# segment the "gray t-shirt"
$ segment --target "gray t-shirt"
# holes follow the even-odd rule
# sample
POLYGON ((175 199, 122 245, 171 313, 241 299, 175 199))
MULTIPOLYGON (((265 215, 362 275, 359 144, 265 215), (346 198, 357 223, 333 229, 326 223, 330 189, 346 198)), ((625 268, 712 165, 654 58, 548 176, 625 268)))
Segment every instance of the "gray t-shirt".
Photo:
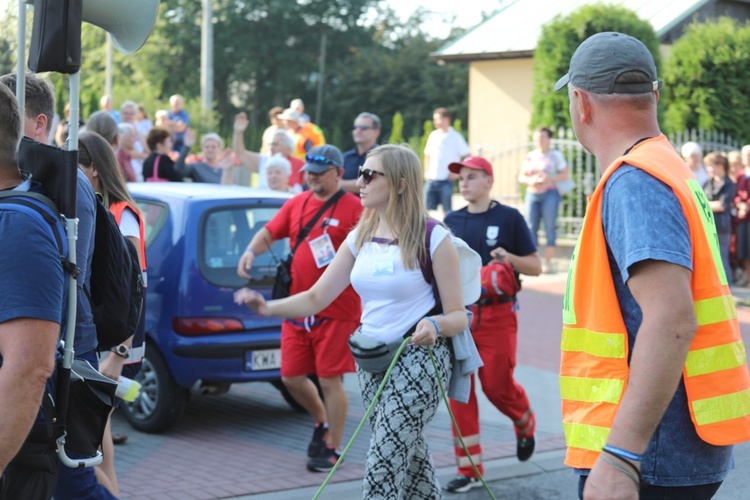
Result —
MULTIPOLYGON (((628 334, 631 352, 642 318, 642 312, 626 284, 631 265, 649 259, 670 262, 692 270, 691 247, 687 222, 677 198, 668 186, 645 172, 630 165, 623 165, 608 179, 604 189, 602 215, 604 230, 616 292, 628 334)), ((704 442, 698 437, 690 417, 684 384, 681 380, 677 391, 648 446, 642 465, 642 476, 647 483, 660 486, 688 486, 722 481, 733 467, 732 446, 718 447, 704 442)))
POLYGON ((183 177, 191 178, 194 182, 207 183, 211 183, 220 184, 223 171, 224 169, 212 167, 203 162, 185 164, 183 171, 183 177))

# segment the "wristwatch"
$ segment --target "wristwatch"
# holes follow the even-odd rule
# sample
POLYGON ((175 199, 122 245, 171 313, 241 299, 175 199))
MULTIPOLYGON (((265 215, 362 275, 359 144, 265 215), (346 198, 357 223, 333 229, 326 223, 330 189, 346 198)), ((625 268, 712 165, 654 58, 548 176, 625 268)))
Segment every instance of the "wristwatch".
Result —
POLYGON ((130 352, 130 347, 126 345, 122 344, 119 345, 112 348, 111 347, 111 352, 123 358, 127 358, 130 352))

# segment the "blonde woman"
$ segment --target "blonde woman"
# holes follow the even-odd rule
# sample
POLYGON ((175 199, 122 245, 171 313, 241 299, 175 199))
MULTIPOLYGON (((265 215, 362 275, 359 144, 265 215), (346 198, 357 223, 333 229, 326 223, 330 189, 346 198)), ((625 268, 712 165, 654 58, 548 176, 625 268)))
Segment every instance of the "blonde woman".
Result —
MULTIPOLYGON (((426 346, 431 346, 443 381, 450 379, 452 360, 447 338, 461 333, 467 326, 467 315, 463 306, 458 255, 447 230, 441 225, 434 226, 427 246, 427 217, 422 194, 422 171, 418 156, 406 146, 384 145, 371 151, 359 172, 357 183, 364 211, 357 226, 339 249, 333 261, 315 285, 307 291, 284 299, 267 302, 260 293, 247 289, 237 291, 235 301, 244 303, 261 314, 283 317, 298 317, 311 315, 324 308, 351 283, 361 298, 363 307, 360 327, 357 333, 373 341, 391 345, 399 343, 407 332, 413 330, 411 343, 397 361, 370 419, 372 433, 363 487, 363 498, 441 498, 441 493, 423 431, 432 419, 440 403, 440 390, 426 346), (441 315, 431 285, 426 282, 421 267, 429 252, 442 308, 441 315)), ((358 365, 357 372, 365 406, 369 406, 385 374, 368 372, 358 365)))

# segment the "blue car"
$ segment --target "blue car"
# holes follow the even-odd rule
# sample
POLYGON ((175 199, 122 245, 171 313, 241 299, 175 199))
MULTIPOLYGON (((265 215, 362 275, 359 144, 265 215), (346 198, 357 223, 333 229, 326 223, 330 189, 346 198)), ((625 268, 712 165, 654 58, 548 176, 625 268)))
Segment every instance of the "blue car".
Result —
MULTIPOLYGON (((125 415, 132 426, 144 432, 161 432, 175 424, 183 413, 192 387, 196 386, 204 393, 224 393, 234 382, 271 381, 295 409, 299 407, 280 382, 280 319, 259 317, 246 307, 233 304, 233 292, 249 283, 238 276, 236 270, 239 259, 255 233, 269 221, 290 196, 282 193, 243 187, 193 183, 142 183, 128 185, 145 218, 148 282, 146 305, 146 353, 142 370, 137 379, 142 385, 141 394, 135 402, 125 405, 125 415)), ((275 278, 277 261, 286 257, 289 252, 288 239, 275 242, 270 251, 257 258, 251 271, 251 286, 269 296, 275 278)))

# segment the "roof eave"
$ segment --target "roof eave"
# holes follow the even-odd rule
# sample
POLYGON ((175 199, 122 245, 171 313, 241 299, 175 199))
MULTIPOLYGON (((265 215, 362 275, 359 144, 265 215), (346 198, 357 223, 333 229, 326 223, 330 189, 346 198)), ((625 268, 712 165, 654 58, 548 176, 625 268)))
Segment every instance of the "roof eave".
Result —
POLYGON ((489 60, 515 59, 526 58, 532 58, 535 50, 525 50, 524 51, 502 52, 463 54, 452 54, 448 55, 437 52, 430 53, 430 58, 447 63, 462 63, 489 60))

